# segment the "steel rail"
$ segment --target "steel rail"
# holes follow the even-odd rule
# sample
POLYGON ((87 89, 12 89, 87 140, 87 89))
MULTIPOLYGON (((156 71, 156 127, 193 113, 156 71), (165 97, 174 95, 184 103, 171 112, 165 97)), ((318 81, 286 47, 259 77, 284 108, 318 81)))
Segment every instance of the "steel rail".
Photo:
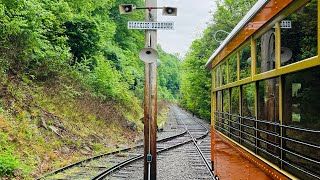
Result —
MULTIPOLYGON (((185 133, 189 133, 189 134, 192 139, 187 141, 182 142, 168 147, 164 148, 160 150, 157 150, 157 154, 159 154, 184 145, 192 142, 196 144, 195 145, 198 149, 196 150, 199 150, 199 148, 196 143, 196 140, 199 140, 205 138, 207 135, 208 137, 209 132, 205 126, 194 119, 193 119, 196 123, 202 126, 202 127, 206 129, 205 133, 202 135, 198 137, 194 138, 190 133, 188 129, 186 129, 185 133)), ((120 163, 116 165, 105 170, 96 176, 91 179, 92 180, 100 180, 104 178, 108 175, 114 171, 119 169, 127 165, 143 158, 143 155, 139 155, 139 156, 134 157, 120 163)), ((209 166, 209 171, 211 175, 213 178, 214 180, 214 176, 209 165, 207 163, 205 159, 203 159, 204 157, 200 149, 199 153, 201 153, 201 156, 202 158, 205 162, 207 169, 209 166)), ((185 125, 185 129, 186 127, 185 123, 183 123, 185 125)), ((175 115, 176 117, 176 112, 175 115)), ((176 119, 178 120, 177 117, 176 119)))
POLYGON ((102 179, 109 174, 118 169, 119 169, 124 166, 141 159, 145 156, 142 155, 137 155, 139 156, 136 156, 132 158, 126 160, 115 165, 116 166, 112 166, 112 167, 107 169, 96 176, 90 179, 93 180, 98 180, 102 179))
MULTIPOLYGON (((314 148, 320 149, 320 145, 316 145, 302 141, 291 138, 286 137, 282 136, 278 135, 280 134, 273 133, 257 128, 254 127, 246 124, 242 124, 238 122, 230 120, 231 119, 215 116, 216 118, 226 120, 226 121, 235 123, 240 125, 241 126, 252 129, 253 130, 254 130, 267 134, 277 137, 293 142, 303 145, 304 145, 314 148)), ((245 131, 240 131, 243 132, 245 131)), ((227 125, 226 123, 225 125, 227 125)))
MULTIPOLYGON (((245 142, 247 143, 254 148, 256 148, 264 152, 282 162, 302 172, 318 179, 320 179, 320 176, 318 176, 314 174, 308 170, 305 170, 298 167, 294 165, 289 163, 289 162, 284 160, 279 157, 281 156, 277 156, 267 151, 267 149, 259 147, 254 144, 250 141, 246 139, 239 136, 235 135, 222 127, 218 125, 216 126, 221 130, 225 131, 228 134, 240 139, 245 142)), ((279 148, 281 150, 299 157, 305 160, 312 162, 316 164, 320 164, 320 162, 317 161, 304 156, 288 150, 277 146, 277 148, 279 148)), ((254 138, 253 136, 244 132, 246 134, 253 137, 254 138)), ((276 145, 270 144, 271 145, 275 146, 276 145)))
POLYGON ((241 116, 237 114, 233 114, 226 112, 219 112, 215 111, 216 114, 221 114, 228 115, 241 118, 244 119, 252 121, 255 121, 263 123, 270 124, 276 126, 283 127, 288 129, 292 129, 300 131, 302 131, 310 133, 320 133, 320 130, 309 129, 296 127, 295 126, 283 125, 279 124, 281 123, 269 122, 271 121, 259 120, 252 117, 242 116, 241 116))
MULTIPOLYGON (((213 179, 215 179, 215 174, 214 176, 213 170, 210 166, 206 160, 205 156, 204 155, 201 150, 197 144, 197 139, 193 137, 193 136, 189 130, 184 122, 182 120, 182 122, 184 125, 186 130, 192 139, 192 141, 194 145, 195 146, 197 151, 204 163, 212 178, 213 179)), ((206 137, 209 133, 209 130, 201 123, 197 121, 194 117, 191 117, 191 119, 192 119, 205 129, 205 135, 206 137)), ((190 117, 188 114, 187 116, 190 118, 190 117)))
MULTIPOLYGON (((244 134, 248 135, 249 136, 265 143, 273 146, 278 148, 281 147, 275 144, 270 143, 272 142, 267 141, 264 139, 256 137, 253 135, 244 131, 241 131, 237 129, 232 127, 233 126, 226 125, 230 127, 229 128, 236 130, 243 133, 244 134)), ((230 134, 234 135, 239 138, 242 139, 241 137, 232 133, 227 132, 229 133, 228 134, 232 135, 230 134)), ((218 127, 224 129, 222 126, 218 125, 218 127)), ((222 124, 219 122, 218 122, 218 123, 222 124)))
MULTIPOLYGON (((241 124, 239 123, 240 126, 244 126, 245 128, 249 128, 249 129, 258 131, 266 134, 271 135, 275 137, 280 137, 280 135, 278 134, 274 134, 274 133, 259 129, 256 128, 252 126, 249 126, 245 124, 241 124)), ((227 124, 224 124, 223 122, 215 121, 229 127, 230 128, 239 132, 240 133, 248 134, 248 133, 254 137, 255 139, 255 136, 246 131, 243 130, 243 131, 239 129, 234 127, 227 124)), ((236 123, 234 121, 230 121, 228 122, 232 122, 236 123)), ((226 120, 228 119, 222 118, 226 120)), ((260 140, 259 137, 258 139, 260 140)), ((218 116, 217 118, 219 118, 218 116)))
MULTIPOLYGON (((305 156, 280 147, 280 146, 271 142, 267 141, 266 140, 255 136, 245 131, 242 131, 226 124, 221 123, 223 122, 216 121, 217 123, 222 124, 227 126, 231 129, 233 129, 244 134, 253 138, 259 141, 261 141, 267 144, 284 151, 299 157, 311 162, 315 163, 320 165, 320 162, 311 158, 305 156)), ((224 128, 222 126, 218 125, 218 127, 226 131, 230 135, 236 136, 236 137, 241 139, 242 140, 244 139, 239 136, 229 132, 224 128)), ((257 145, 253 146, 253 147, 257 148, 258 147, 257 145)), ((275 135, 273 136, 277 137, 279 136, 275 135)), ((286 139, 287 141, 287 138, 283 138, 286 139)))
MULTIPOLYGON (((84 163, 88 163, 89 162, 105 156, 108 156, 124 152, 126 152, 133 149, 143 147, 143 144, 142 144, 135 146, 119 150, 103 154, 102 154, 95 156, 82 160, 79 161, 68 165, 53 171, 44 175, 39 178, 36 179, 39 180, 55 174, 59 173, 76 166, 84 163)), ((188 131, 184 131, 184 132, 165 138, 159 140, 156 142, 165 142, 178 137, 185 135, 187 132, 188 131)))
MULTIPOLYGON (((143 155, 139 155, 139 156, 134 157, 112 167, 105 170, 95 177, 90 180, 100 180, 104 178, 108 175, 114 171, 119 169, 127 165, 143 158, 143 155)), ((162 153, 179 147, 189 143, 193 142, 193 139, 186 141, 178 144, 167 147, 160 150, 157 150, 157 154, 161 154, 162 153)), ((206 134, 203 135, 197 138, 197 140, 205 138, 208 135, 206 134)))
MULTIPOLYGON (((140 145, 136 146, 108 153, 92 157, 69 165, 54 171, 43 176, 37 179, 42 179, 48 176, 53 175, 71 168, 81 164, 86 163, 105 156, 113 155, 119 153, 128 151, 133 149, 142 147, 144 145, 140 145)), ((143 158, 143 155, 138 155, 131 158, 121 162, 109 168, 108 168, 96 176, 92 178, 92 180, 96 180, 105 178, 108 175, 116 170, 121 168, 127 165, 143 158)), ((190 143, 195 142, 208 136, 209 132, 205 126, 197 121, 197 120, 193 119, 195 122, 201 126, 206 129, 205 133, 200 136, 193 139, 182 142, 179 143, 168 147, 166 147, 160 150, 157 150, 157 154, 159 154, 184 145, 190 143)), ((159 140, 156 142, 167 142, 171 140, 184 135, 188 133, 188 131, 187 131, 182 132, 182 133, 159 140)), ((208 166, 207 163, 206 166, 208 166)))
MULTIPOLYGON (((244 132, 242 133, 245 134, 249 136, 265 143, 274 147, 278 149, 289 153, 299 157, 303 159, 314 163, 320 165, 320 162, 311 158, 307 157, 296 152, 291 151, 283 148, 278 145, 274 144, 271 143, 265 140, 260 138, 256 138, 256 137, 248 133, 244 132)), ((218 125, 217 127, 225 131, 227 131, 227 134, 231 135, 242 140, 246 140, 250 142, 250 140, 245 139, 247 138, 242 138, 239 136, 229 132, 225 129, 222 127, 218 125)), ((252 144, 252 147, 257 148, 261 150, 259 146, 255 145, 254 146, 252 142, 249 144, 252 144)), ((277 158, 281 156, 274 156, 273 154, 269 154, 275 157, 280 160, 281 159, 277 158)), ((262 149, 267 150, 269 149, 266 149, 262 147, 262 149)))

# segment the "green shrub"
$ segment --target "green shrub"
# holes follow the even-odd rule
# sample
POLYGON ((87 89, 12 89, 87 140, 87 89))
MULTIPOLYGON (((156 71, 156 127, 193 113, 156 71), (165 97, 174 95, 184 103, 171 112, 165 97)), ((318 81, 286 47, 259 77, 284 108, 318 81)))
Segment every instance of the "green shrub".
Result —
POLYGON ((6 176, 10 176, 14 175, 14 173, 18 168, 19 170, 20 164, 20 162, 14 155, 13 156, 11 152, 7 151, 5 152, 0 154, 0 177, 6 176))
POLYGON ((15 175, 15 172, 18 172, 19 169, 19 177, 23 176, 30 171, 30 167, 26 166, 25 164, 21 163, 17 156, 14 154, 14 150, 13 146, 9 143, 9 137, 6 133, 2 132, 0 132, 0 180, 2 176, 3 177, 8 177, 15 175))

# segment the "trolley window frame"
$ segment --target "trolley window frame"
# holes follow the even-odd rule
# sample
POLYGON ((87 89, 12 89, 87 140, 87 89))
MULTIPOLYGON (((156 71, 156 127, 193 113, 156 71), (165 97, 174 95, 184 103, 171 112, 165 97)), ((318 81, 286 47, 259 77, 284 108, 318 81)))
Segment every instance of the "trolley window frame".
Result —
MULTIPOLYGON (((288 128, 283 125, 283 87, 282 76, 288 74, 304 70, 310 68, 320 66, 320 60, 319 56, 320 54, 320 13, 319 9, 320 5, 320 0, 317 2, 318 7, 317 38, 318 42, 317 46, 318 54, 315 56, 284 66, 281 66, 281 29, 280 22, 292 13, 308 3, 308 0, 304 0, 300 1, 294 1, 278 14, 264 26, 262 27, 255 33, 249 37, 237 48, 213 67, 213 75, 216 71, 217 67, 220 67, 220 73, 221 71, 221 64, 226 62, 228 70, 229 68, 228 62, 231 56, 237 55, 237 81, 233 82, 229 82, 229 78, 227 78, 227 85, 222 85, 220 78, 220 86, 218 87, 212 86, 212 95, 214 95, 213 101, 216 101, 216 92, 226 90, 230 91, 234 88, 240 88, 239 95, 239 101, 241 102, 243 99, 241 90, 243 86, 250 83, 254 83, 255 87, 255 113, 257 113, 257 87, 258 82, 264 80, 274 78, 278 78, 279 88, 279 96, 278 103, 279 107, 280 135, 281 140, 279 148, 283 151, 288 151, 282 148, 282 134, 283 128, 288 128), (275 28, 275 68, 269 71, 264 72, 259 74, 256 74, 257 51, 256 46, 256 41, 260 36, 273 27, 275 28), (249 44, 251 45, 251 76, 244 79, 240 79, 240 50, 249 44)), ((257 154, 257 149, 255 152, 249 151, 243 146, 241 142, 234 142, 245 149, 252 154, 286 175, 289 177, 295 177, 282 169, 282 164, 286 162, 282 158, 282 152, 279 158, 281 161, 280 165, 277 165, 265 159, 257 154)), ((215 114, 217 110, 215 106, 217 102, 212 102, 212 123, 214 126, 216 117, 215 114)), ((240 114, 240 118, 242 115, 241 109, 242 105, 240 102, 239 106, 240 114)), ((257 120, 257 114, 255 114, 255 120, 257 120)), ((231 101, 231 97, 229 97, 229 101, 231 101)), ((227 137, 231 137, 228 134, 227 137)), ((230 78, 229 71, 228 73, 230 78)))

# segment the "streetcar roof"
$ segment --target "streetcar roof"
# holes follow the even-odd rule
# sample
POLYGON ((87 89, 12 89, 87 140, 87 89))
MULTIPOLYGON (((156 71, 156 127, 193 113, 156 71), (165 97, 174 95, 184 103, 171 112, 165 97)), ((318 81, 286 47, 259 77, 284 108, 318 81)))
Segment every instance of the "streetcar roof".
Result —
POLYGON ((237 25, 217 49, 214 52, 207 62, 205 66, 207 68, 211 69, 210 65, 213 61, 214 59, 233 38, 243 29, 258 12, 271 0, 258 0, 258 1, 248 12, 244 17, 237 25))

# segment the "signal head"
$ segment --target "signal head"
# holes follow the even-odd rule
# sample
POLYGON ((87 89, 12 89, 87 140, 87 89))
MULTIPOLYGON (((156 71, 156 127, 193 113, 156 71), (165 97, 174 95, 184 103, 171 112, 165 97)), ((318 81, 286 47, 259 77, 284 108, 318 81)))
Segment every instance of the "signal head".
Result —
POLYGON ((177 8, 173 7, 163 7, 163 13, 161 13, 165 16, 177 16, 177 8))
POLYGON ((134 5, 132 4, 122 4, 118 6, 120 7, 119 8, 120 14, 131 14, 132 13, 134 9, 134 5))

